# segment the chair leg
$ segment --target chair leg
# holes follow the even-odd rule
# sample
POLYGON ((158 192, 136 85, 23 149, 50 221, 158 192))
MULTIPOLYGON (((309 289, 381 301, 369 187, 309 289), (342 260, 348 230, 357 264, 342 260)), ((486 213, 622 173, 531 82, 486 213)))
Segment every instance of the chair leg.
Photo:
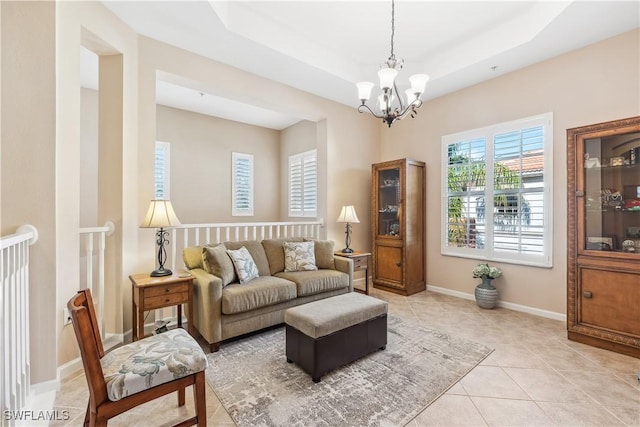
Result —
POLYGON ((87 409, 85 415, 84 424, 83 422, 83 427, 88 427, 90 424, 90 404, 87 404, 87 409))
POLYGON ((195 382, 193 386, 195 408, 198 426, 201 427, 206 427, 207 423, 206 414, 206 400, 205 379, 205 375, 204 371, 196 373, 195 382))
POLYGON ((184 406, 185 404, 185 387, 178 389, 178 406, 184 406))

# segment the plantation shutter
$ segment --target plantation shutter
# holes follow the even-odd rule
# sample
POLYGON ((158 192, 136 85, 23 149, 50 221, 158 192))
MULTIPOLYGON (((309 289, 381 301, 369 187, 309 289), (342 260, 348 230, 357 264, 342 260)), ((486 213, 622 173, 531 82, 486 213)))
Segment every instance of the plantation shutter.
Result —
POLYGON ((552 238, 553 234, 552 213, 552 113, 540 115, 450 135, 443 136, 442 169, 442 228, 441 253, 448 255, 547 267, 552 265, 552 238))
POLYGON ((166 142, 156 142, 155 147, 154 168, 154 197, 158 200, 170 200, 169 187, 169 160, 170 144, 166 142))
POLYGON ((289 216, 317 216, 317 162, 316 149, 289 157, 289 216))
POLYGON ((253 216, 253 155, 233 152, 232 155, 232 216, 253 216))

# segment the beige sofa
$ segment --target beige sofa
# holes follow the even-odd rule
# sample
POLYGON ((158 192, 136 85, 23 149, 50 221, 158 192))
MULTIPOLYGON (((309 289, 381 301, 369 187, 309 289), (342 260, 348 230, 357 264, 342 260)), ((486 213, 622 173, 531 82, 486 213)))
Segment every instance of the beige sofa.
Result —
POLYGON ((193 308, 194 326, 210 346, 212 352, 218 351, 221 341, 284 322, 284 313, 286 309, 313 301, 353 291, 353 261, 347 258, 333 256, 333 241, 314 241, 317 270, 285 272, 285 259, 284 242, 302 242, 302 238, 253 241, 225 242, 220 245, 213 245, 190 247, 183 250, 184 264, 194 277, 193 308), (259 272, 260 276, 240 285, 232 262, 225 249, 236 250, 244 246, 248 250, 259 272))

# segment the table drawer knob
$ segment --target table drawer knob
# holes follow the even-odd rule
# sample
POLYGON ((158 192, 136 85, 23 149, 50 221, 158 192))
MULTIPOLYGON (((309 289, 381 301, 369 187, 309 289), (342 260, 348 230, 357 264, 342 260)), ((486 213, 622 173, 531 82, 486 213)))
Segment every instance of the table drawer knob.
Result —
POLYGON ((592 294, 590 291, 584 291, 583 294, 584 298, 589 299, 591 299, 593 295, 592 294))
POLYGON ((165 292, 170 292, 170 288, 165 288, 165 292))

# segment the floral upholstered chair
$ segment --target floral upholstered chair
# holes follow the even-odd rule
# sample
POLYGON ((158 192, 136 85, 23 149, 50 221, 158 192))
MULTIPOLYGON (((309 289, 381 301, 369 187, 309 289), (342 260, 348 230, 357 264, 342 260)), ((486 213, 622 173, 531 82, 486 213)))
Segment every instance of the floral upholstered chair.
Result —
POLYGON ((185 405, 185 387, 193 385, 196 416, 178 424, 182 426, 193 425, 206 426, 205 377, 204 371, 207 366, 206 356, 196 341, 183 329, 177 329, 121 346, 106 354, 103 348, 90 290, 80 290, 67 304, 71 315, 77 340, 79 345, 90 394, 84 426, 106 426, 109 419, 143 403, 173 392, 178 391, 178 406, 185 405))

